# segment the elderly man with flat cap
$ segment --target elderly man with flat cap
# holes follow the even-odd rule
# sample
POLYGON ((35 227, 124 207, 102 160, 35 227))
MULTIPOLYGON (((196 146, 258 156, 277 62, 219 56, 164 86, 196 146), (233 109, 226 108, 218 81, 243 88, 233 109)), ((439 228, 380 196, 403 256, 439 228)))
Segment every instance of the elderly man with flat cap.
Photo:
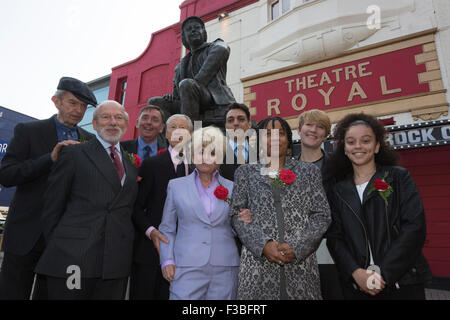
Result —
POLYGON ((204 112, 205 108, 213 106, 221 105, 225 106, 235 102, 235 98, 226 83, 227 63, 230 53, 230 49, 220 37, 213 42, 207 43, 207 34, 204 23, 199 17, 191 16, 183 22, 181 30, 181 36, 184 47, 190 51, 181 61, 177 66, 175 70, 173 93, 160 97, 154 97, 149 99, 148 104, 160 106, 164 111, 167 117, 179 113, 185 114, 194 121, 200 119, 200 115, 204 112))
MULTIPOLYGON (((43 209, 43 197, 47 183, 47 179, 53 164, 57 159, 62 147, 91 139, 95 136, 77 126, 84 116, 88 104, 97 105, 96 99, 90 88, 83 82, 74 78, 64 77, 59 80, 56 93, 51 99, 58 110, 57 114, 46 120, 39 120, 26 123, 19 123, 14 130, 14 135, 0 164, 0 184, 6 187, 17 186, 16 191, 10 205, 5 228, 3 245, 4 257, 0 275, 0 300, 9 299, 19 300, 24 299, 29 299, 35 275, 34 269, 45 247, 45 242, 42 234, 43 228, 40 220, 43 209)), ((37 277, 33 295, 33 299, 45 299, 47 292, 45 281, 43 277, 37 277)))

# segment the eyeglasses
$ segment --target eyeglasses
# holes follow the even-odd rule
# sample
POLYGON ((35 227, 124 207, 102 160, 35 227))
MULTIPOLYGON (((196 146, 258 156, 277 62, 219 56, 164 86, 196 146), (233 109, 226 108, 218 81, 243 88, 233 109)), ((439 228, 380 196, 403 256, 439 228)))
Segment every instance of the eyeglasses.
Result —
POLYGON ((125 121, 126 121, 126 119, 124 115, 120 114, 116 115, 111 115, 103 114, 98 116, 99 119, 104 122, 111 121, 113 117, 114 119, 114 120, 118 122, 125 121))

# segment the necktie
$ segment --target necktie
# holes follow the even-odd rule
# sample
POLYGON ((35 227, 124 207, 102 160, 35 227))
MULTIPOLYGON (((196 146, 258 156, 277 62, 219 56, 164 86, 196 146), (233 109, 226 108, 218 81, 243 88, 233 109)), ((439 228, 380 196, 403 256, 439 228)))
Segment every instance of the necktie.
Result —
POLYGON ((237 145, 235 149, 235 153, 237 158, 237 164, 245 164, 244 146, 245 145, 237 145))
POLYGON ((109 147, 111 152, 110 155, 113 161, 115 167, 117 171, 119 178, 119 180, 122 180, 124 173, 124 168, 119 156, 115 150, 115 146, 111 146, 109 147))
POLYGON ((180 161, 176 168, 176 177, 184 177, 186 174, 184 161, 183 163, 183 153, 180 153, 178 156, 179 161, 180 161))
POLYGON ((147 145, 148 146, 146 146, 143 148, 144 152, 143 156, 144 160, 150 157, 151 149, 151 147, 147 145))

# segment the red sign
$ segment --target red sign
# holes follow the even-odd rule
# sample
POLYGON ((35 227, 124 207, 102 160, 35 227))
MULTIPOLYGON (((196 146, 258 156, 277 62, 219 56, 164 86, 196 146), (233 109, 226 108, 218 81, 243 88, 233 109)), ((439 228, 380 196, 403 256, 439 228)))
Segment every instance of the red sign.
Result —
POLYGON ((258 121, 269 116, 277 116, 285 117, 294 116, 304 111, 317 108, 324 110, 363 104, 422 93, 430 92, 429 83, 419 84, 418 74, 426 71, 425 64, 416 65, 415 55, 423 53, 423 46, 417 46, 358 60, 276 80, 251 86, 251 92, 256 94, 256 99, 251 103, 257 110, 254 119, 258 121))

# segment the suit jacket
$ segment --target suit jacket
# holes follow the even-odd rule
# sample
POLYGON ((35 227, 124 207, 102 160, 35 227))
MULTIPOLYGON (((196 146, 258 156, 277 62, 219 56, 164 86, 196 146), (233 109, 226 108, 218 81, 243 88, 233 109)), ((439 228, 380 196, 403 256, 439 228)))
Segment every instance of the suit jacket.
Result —
MULTIPOLYGON (((131 153, 137 154, 138 150, 138 140, 137 138, 132 140, 121 141, 120 143, 123 149, 128 152, 131 153)), ((160 134, 157 136, 157 140, 158 150, 159 150, 167 148, 167 144, 164 138, 160 134)))
POLYGON ((206 87, 211 94, 214 101, 217 105, 227 105, 236 101, 230 89, 226 83, 227 63, 230 52, 229 48, 222 39, 217 39, 210 43, 205 42, 202 46, 193 52, 189 52, 180 62, 175 70, 173 96, 175 99, 179 100, 180 98, 178 90, 179 84, 183 79, 190 78, 196 80, 197 82, 206 87), (192 65, 192 59, 201 64, 200 68, 195 75, 194 75, 188 71, 188 66, 192 65))
MULTIPOLYGON (((176 172, 169 152, 167 149, 165 152, 145 160, 142 164, 139 170, 139 176, 143 178, 139 184, 139 193, 135 205, 133 215, 133 220, 136 231, 135 238, 133 260, 139 263, 159 265, 159 255, 151 240, 144 234, 150 226, 158 227, 161 222, 166 195, 167 187, 170 180, 176 178, 176 172)), ((192 166, 189 171, 192 172, 192 166)))
POLYGON ((138 191, 137 178, 137 171, 122 150, 122 157, 126 178, 122 187, 115 168, 108 154, 97 139, 93 139, 83 144, 64 148, 49 177, 47 190, 45 196, 45 205, 42 218, 47 246, 36 268, 36 273, 57 277, 67 277, 67 266, 76 265, 80 267, 83 278, 92 278, 115 279, 127 277, 130 272, 131 266, 134 231, 131 218, 133 206, 138 191))
MULTIPOLYGON (((9 208, 3 242, 4 251, 19 255, 25 255, 34 247, 42 232, 42 227, 40 220, 43 207, 43 197, 49 173, 53 164, 51 153, 58 142, 56 127, 53 117, 48 119, 16 124, 14 135, 1 162, 0 169, 0 184, 6 187, 17 187, 9 208)), ((88 140, 95 136, 77 126, 79 137, 88 140)))
MULTIPOLYGON (((226 201, 218 200, 210 218, 206 213, 199 196, 195 182, 195 173, 188 176, 171 180, 168 185, 166 202, 164 208, 162 222, 158 228, 169 240, 169 244, 161 243, 160 258, 161 263, 170 259, 174 260, 177 267, 200 267, 209 263, 216 266, 239 266, 239 256, 229 218, 230 208, 226 201)), ((229 190, 229 197, 231 197, 233 186, 232 182, 219 176, 219 183, 229 190)))

